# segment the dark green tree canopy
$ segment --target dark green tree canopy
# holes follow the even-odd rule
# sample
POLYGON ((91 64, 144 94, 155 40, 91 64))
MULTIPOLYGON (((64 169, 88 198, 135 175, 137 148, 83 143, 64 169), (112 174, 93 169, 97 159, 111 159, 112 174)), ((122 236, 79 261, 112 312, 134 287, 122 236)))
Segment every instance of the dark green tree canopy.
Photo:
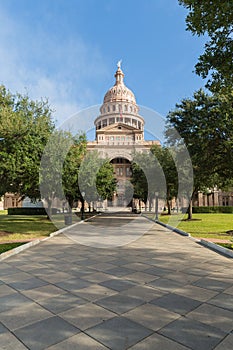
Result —
POLYGON ((233 81, 233 0, 179 0, 179 3, 185 7, 189 12, 186 18, 187 30, 191 31, 194 35, 202 35, 207 34, 209 38, 205 45, 205 52, 199 57, 199 61, 196 65, 196 73, 204 78, 209 78, 207 85, 212 91, 218 91, 224 88, 232 89, 233 81))
POLYGON ((45 146, 54 128, 54 124, 52 120, 50 107, 46 100, 36 101, 31 100, 28 96, 24 96, 19 94, 14 95, 9 92, 4 86, 0 86, 0 162, 1 166, 0 171, 0 190, 1 194, 8 192, 16 192, 24 196, 28 196, 33 199, 40 198, 39 185, 39 174, 40 160, 45 146))
POLYGON ((176 104, 176 109, 168 114, 168 127, 166 133, 169 143, 174 145, 177 141, 176 136, 173 131, 174 127, 183 139, 188 149, 193 165, 195 184, 197 190, 204 186, 209 186, 226 181, 233 177, 233 139, 232 116, 229 112, 231 110, 232 100, 227 96, 220 94, 209 95, 202 90, 200 90, 194 93, 193 99, 183 99, 180 104, 176 104))

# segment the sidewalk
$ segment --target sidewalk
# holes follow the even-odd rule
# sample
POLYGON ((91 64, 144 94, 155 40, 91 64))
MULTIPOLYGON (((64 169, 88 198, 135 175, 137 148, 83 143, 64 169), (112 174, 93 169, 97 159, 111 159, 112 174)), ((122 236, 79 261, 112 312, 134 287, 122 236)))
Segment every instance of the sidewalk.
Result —
MULTIPOLYGON (((211 349, 222 350, 232 350, 233 339, 233 261, 202 246, 191 239, 172 232, 155 223, 142 237, 133 242, 118 248, 100 249, 75 243, 62 233, 0 263, 0 349, 12 350, 38 349, 60 350, 64 349, 91 350, 111 349, 116 350, 126 349, 139 350, 207 350, 211 349)), ((109 230, 113 232, 111 226, 116 224, 112 216, 98 217, 91 223, 92 227, 102 227, 105 233, 109 230)), ((77 234, 87 231, 87 223, 77 225, 77 234)), ((142 232, 148 223, 147 218, 142 218, 141 224, 142 232)), ((123 227, 119 227, 119 231, 123 232, 123 227)))

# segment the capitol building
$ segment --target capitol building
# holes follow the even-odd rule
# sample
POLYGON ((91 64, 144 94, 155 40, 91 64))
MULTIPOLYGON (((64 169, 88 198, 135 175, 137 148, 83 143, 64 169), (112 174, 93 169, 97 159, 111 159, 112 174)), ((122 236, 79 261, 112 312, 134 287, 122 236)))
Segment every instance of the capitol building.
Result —
POLYGON ((146 141, 144 137, 144 128, 145 122, 144 117, 140 115, 140 111, 136 101, 134 93, 124 84, 124 74, 121 68, 121 62, 118 62, 117 69, 115 76, 115 83, 106 93, 104 97, 103 103, 100 108, 100 115, 96 117, 94 122, 95 128, 95 141, 89 142, 87 146, 88 151, 97 150, 99 154, 102 158, 107 158, 113 164, 115 176, 117 180, 117 192, 113 201, 115 205, 126 205, 124 195, 126 186, 131 176, 131 162, 135 152, 149 152, 151 147, 155 144, 159 145, 161 143, 156 140, 150 141, 146 141))

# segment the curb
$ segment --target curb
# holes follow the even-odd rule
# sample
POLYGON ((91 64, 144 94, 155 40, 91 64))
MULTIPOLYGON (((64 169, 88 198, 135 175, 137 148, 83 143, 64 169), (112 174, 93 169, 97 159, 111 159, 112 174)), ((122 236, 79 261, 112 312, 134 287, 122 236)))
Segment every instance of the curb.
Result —
POLYGON ((186 232, 173 227, 162 222, 158 220, 156 220, 149 218, 146 216, 142 214, 142 216, 153 222, 158 224, 164 227, 169 229, 170 230, 183 236, 184 236, 188 237, 193 238, 190 234, 186 232))
POLYGON ((7 258, 17 254, 31 247, 40 243, 42 241, 38 239, 24 244, 23 244, 20 246, 5 252, 1 254, 0 255, 0 261, 5 260, 7 258))
POLYGON ((201 239, 200 244, 211 249, 228 257, 233 258, 233 251, 230 250, 224 247, 220 246, 219 245, 212 242, 211 242, 201 239))

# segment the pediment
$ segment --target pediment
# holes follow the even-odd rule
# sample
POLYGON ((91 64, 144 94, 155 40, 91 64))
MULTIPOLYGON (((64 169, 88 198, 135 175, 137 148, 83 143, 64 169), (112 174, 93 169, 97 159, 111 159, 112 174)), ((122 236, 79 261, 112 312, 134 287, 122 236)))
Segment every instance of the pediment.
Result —
POLYGON ((106 132, 112 131, 110 132, 115 131, 113 132, 117 131, 121 131, 120 130, 124 132, 125 131, 137 131, 135 130, 142 131, 130 125, 128 125, 124 123, 118 122, 119 123, 112 124, 102 128, 96 131, 99 132, 104 131, 104 132, 108 131, 106 132))

